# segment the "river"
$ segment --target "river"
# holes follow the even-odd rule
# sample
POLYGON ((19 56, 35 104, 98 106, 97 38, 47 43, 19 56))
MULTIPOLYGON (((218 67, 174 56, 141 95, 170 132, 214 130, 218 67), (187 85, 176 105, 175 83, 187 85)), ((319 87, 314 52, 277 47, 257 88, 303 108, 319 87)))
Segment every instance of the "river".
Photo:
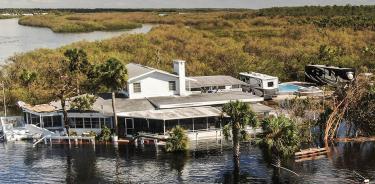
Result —
MULTIPOLYGON (((98 145, 94 147, 90 145, 82 145, 78 146, 58 145, 47 146, 41 144, 37 148, 33 148, 31 143, 23 142, 0 144, 0 183, 125 183, 233 183, 234 177, 232 159, 232 153, 229 144, 202 143, 196 148, 194 144, 188 155, 166 153, 161 146, 157 148, 152 145, 137 146, 131 145, 119 145, 115 147, 111 145, 98 145)), ((296 163, 292 160, 284 164, 284 166, 298 173, 300 176, 281 170, 279 175, 265 160, 259 148, 246 144, 241 145, 241 170, 239 174, 240 183, 357 183, 361 180, 353 171, 360 173, 371 181, 375 180, 375 148, 373 143, 340 143, 332 147, 332 153, 329 157, 318 160, 296 163)))
POLYGON ((130 30, 112 31, 106 32, 102 31, 98 31, 87 33, 55 33, 48 28, 33 27, 27 26, 23 26, 18 24, 18 19, 0 19, 0 64, 4 63, 5 60, 10 57, 17 53, 21 53, 33 50, 39 48, 56 48, 75 42, 83 40, 92 41, 106 39, 120 35, 126 33, 132 34, 137 33, 146 33, 150 31, 153 25, 143 25, 143 27, 130 30))

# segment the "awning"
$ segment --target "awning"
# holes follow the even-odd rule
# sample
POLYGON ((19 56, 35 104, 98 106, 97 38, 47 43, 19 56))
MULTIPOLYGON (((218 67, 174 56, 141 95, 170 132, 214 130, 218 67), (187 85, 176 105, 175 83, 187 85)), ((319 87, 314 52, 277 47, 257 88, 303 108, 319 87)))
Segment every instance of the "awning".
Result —
POLYGON ((222 116, 222 112, 219 108, 213 107, 204 106, 202 107, 178 108, 172 109, 152 110, 142 111, 126 112, 118 113, 118 117, 123 117, 140 118, 144 119, 165 120, 172 120, 181 119, 196 118, 211 117, 215 117, 222 116))

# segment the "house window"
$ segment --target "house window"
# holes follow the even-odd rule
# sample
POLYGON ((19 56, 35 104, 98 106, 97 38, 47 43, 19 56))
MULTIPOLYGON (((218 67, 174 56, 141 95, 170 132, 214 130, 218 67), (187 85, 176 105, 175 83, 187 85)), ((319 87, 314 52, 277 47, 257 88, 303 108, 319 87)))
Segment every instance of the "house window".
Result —
POLYGON ((133 83, 133 89, 134 93, 140 93, 141 91, 141 84, 139 83, 133 83))
POLYGON ((174 81, 169 81, 169 90, 171 91, 175 91, 176 89, 176 82, 174 81))
POLYGON ((274 86, 274 82, 268 82, 268 87, 273 87, 274 86))
POLYGON ((218 89, 225 89, 225 86, 218 86, 218 89))
POLYGON ((240 85, 232 85, 232 88, 235 89, 240 88, 240 85))

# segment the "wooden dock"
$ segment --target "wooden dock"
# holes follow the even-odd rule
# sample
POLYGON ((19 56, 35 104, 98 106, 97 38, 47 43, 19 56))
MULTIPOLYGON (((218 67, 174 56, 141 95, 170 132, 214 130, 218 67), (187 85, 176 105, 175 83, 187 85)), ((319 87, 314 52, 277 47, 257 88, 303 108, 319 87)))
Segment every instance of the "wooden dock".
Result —
POLYGON ((311 148, 303 150, 302 150, 299 152, 295 153, 295 162, 301 162, 310 160, 314 160, 318 159, 325 158, 328 151, 326 148, 311 148))

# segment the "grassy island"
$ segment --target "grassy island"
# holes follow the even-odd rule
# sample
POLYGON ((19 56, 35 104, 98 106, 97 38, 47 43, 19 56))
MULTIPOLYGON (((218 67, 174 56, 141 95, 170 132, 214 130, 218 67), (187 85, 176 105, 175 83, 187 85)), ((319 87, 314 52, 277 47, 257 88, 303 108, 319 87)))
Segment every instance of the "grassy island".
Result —
POLYGON ((53 31, 62 33, 71 32, 81 32, 104 31, 109 31, 127 29, 132 29, 136 28, 141 27, 141 24, 130 20, 123 16, 125 14, 115 13, 108 13, 86 14, 75 14, 62 14, 40 15, 20 17, 19 24, 29 26, 41 27, 45 27, 49 28, 53 31))
POLYGON ((16 18, 19 16, 5 15, 0 15, 0 19, 7 19, 16 18))
POLYGON ((361 71, 375 71, 375 41, 374 22, 375 8, 363 6, 357 12, 366 12, 366 16, 370 23, 357 21, 342 23, 335 20, 348 19, 362 16, 352 14, 344 8, 354 9, 351 7, 321 7, 320 15, 309 15, 310 10, 315 12, 317 8, 303 7, 293 9, 299 15, 289 15, 292 11, 280 11, 283 9, 272 9, 257 11, 225 11, 187 12, 179 13, 175 12, 162 14, 155 12, 123 12, 101 13, 67 13, 31 16, 21 18, 19 23, 28 25, 48 27, 59 32, 88 31, 137 27, 144 23, 150 23, 159 24, 147 34, 133 35, 125 35, 103 41, 89 42, 84 41, 65 46, 57 49, 41 49, 23 54, 19 54, 9 59, 9 64, 0 69, 7 87, 8 103, 13 105, 18 99, 31 103, 40 103, 49 102, 53 95, 50 89, 54 86, 49 86, 49 68, 59 69, 64 58, 63 52, 70 48, 81 48, 87 53, 89 62, 95 64, 102 63, 110 58, 117 58, 125 64, 133 62, 169 71, 172 59, 180 58, 188 61, 187 70, 187 75, 211 75, 222 74, 237 77, 239 71, 256 71, 277 76, 283 81, 296 80, 303 80, 305 64, 324 64, 345 67, 354 67, 361 71), (32 83, 26 85, 20 78, 24 71, 38 74, 32 83), (331 20, 326 24, 322 24, 319 20, 331 20), (276 17, 275 12, 281 12, 276 17))

